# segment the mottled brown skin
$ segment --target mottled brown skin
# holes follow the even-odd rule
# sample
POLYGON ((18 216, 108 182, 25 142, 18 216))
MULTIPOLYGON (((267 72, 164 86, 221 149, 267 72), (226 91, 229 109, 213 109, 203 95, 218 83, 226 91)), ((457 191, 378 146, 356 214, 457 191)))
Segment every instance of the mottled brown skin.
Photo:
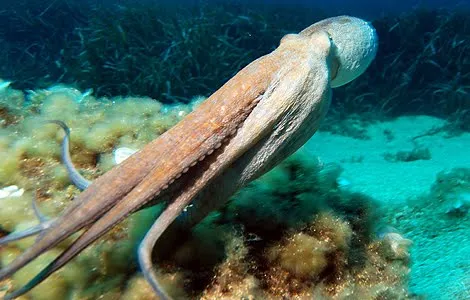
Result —
POLYGON ((326 112, 331 98, 330 77, 335 76, 337 63, 328 34, 322 31, 307 34, 287 35, 275 51, 253 62, 238 73, 182 121, 146 146, 140 151, 93 182, 39 238, 34 245, 9 265, 0 270, 0 280, 11 275, 42 253, 50 249, 77 231, 86 228, 80 237, 53 262, 24 287, 9 295, 4 299, 12 299, 28 291, 66 263, 128 215, 143 207, 165 201, 169 204, 146 236, 139 250, 139 260, 143 273, 157 294, 163 299, 168 297, 158 284, 151 262, 151 251, 156 241, 186 206, 192 201, 196 208, 192 214, 192 223, 196 223, 211 211, 220 207, 238 189, 269 170, 300 147, 313 135, 326 112))

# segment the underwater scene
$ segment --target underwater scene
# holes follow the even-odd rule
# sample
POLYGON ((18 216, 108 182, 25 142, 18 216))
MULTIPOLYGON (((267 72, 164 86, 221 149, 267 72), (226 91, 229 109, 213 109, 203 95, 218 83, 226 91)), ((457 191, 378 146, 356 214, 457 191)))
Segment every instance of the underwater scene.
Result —
POLYGON ((429 1, 281 1, 255 0, 251 1, 47 0, 3 0, 0 10, 0 248, 0 299, 44 300, 237 299, 470 299, 470 6, 469 2, 429 1))

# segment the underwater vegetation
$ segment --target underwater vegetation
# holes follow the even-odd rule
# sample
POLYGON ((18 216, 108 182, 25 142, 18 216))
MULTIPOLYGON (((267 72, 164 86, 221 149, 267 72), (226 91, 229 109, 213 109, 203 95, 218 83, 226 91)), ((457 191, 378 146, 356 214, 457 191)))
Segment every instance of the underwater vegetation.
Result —
MULTIPOLYGON (((9 35, 7 30, 0 31, 0 43, 5 50, 0 56, 2 76, 15 82, 0 82, 0 189, 0 205, 9 209, 0 211, 0 238, 38 223, 31 203, 35 197, 41 214, 52 220, 80 193, 72 184, 60 158, 61 128, 45 121, 59 118, 72 128, 72 160, 86 179, 93 180, 119 163, 117 152, 125 147, 136 150, 172 127, 206 97, 195 99, 193 95, 208 95, 250 61, 276 47, 281 36, 323 17, 317 12, 247 10, 227 5, 221 9, 206 7, 197 10, 148 6, 116 7, 111 13, 96 7, 88 11, 57 0, 46 10, 18 12, 1 11, 1 21, 16 25, 24 35, 9 35), (66 15, 73 15, 66 27, 52 22, 66 15), (58 42, 57 36, 65 37, 67 47, 58 42), (58 81, 72 85, 54 85, 58 81)), ((465 249, 455 243, 466 239, 470 194, 467 168, 440 173, 430 193, 419 197, 424 203, 410 201, 405 209, 391 206, 385 212, 369 197, 343 189, 340 166, 323 164, 304 155, 301 150, 278 167, 236 194, 228 204, 191 230, 182 232, 177 241, 167 235, 155 252, 159 280, 174 298, 233 299, 248 295, 254 298, 330 298, 399 299, 416 297, 408 292, 411 261, 409 247, 429 247, 442 238, 451 249, 465 249), (423 237, 415 228, 428 228, 429 235, 423 237), (382 223, 393 225, 396 229, 379 229, 382 223), (451 230, 462 238, 457 240, 447 232, 451 230), (436 214, 443 217, 435 223, 436 214)), ((352 83, 335 91, 332 108, 322 129, 364 140, 369 138, 366 128, 368 124, 404 113, 426 113, 448 117, 448 124, 424 134, 432 135, 443 131, 453 135, 469 130, 469 60, 468 56, 469 14, 444 11, 417 10, 400 16, 391 16, 372 21, 381 38, 379 55, 369 71, 352 83)), ((163 208, 158 206, 137 213, 119 225, 57 273, 26 295, 23 299, 155 299, 152 290, 138 271, 136 249, 143 236, 163 208)), ((72 242, 67 239, 31 265, 0 284, 0 296, 23 285, 72 242)), ((416 147, 410 150, 384 154, 384 158, 395 163, 433 159, 426 148, 416 147)), ((28 239, 0 247, 0 267, 6 266, 35 241, 28 239)), ((191 204, 178 221, 184 223, 196 208, 191 204)), ((462 273, 456 285, 469 286, 468 278, 462 273)), ((427 269, 416 276, 435 276, 436 270, 427 269)), ((445 249, 439 249, 432 258, 443 256, 445 249)), ((460 291, 455 297, 468 297, 460 291)))
MULTIPOLYGON (((284 7, 278 10, 275 5, 262 7, 223 3, 217 6, 179 7, 149 4, 111 7, 93 6, 70 7, 59 1, 43 14, 43 8, 3 12, 3 21, 11 24, 11 31, 0 32, 0 44, 5 50, 0 57, 3 76, 15 81, 16 87, 24 89, 40 86, 48 87, 58 81, 74 84, 82 90, 93 88, 97 96, 148 96, 166 103, 189 102, 193 95, 208 95, 255 58, 272 50, 284 34, 297 31, 326 16, 319 9, 301 7, 284 7), (67 13, 73 16, 65 26, 59 23, 67 13), (64 38, 65 44, 57 44, 56 35, 64 38)), ((368 121, 403 114, 429 114, 448 118, 456 128, 469 131, 470 45, 466 42, 470 37, 470 15, 467 11, 429 10, 420 8, 397 16, 392 15, 371 21, 381 37, 378 56, 364 76, 349 85, 336 90, 329 119, 342 120, 356 113, 365 114, 368 121)))
MULTIPOLYGON (((12 49, 5 61, 8 65, 12 64, 12 56, 18 57, 19 63, 26 67, 29 61, 38 58, 46 65, 48 60, 54 63, 36 69, 35 78, 40 73, 46 73, 50 78, 44 83, 51 84, 58 80, 76 84, 82 89, 93 88, 97 95, 114 96, 118 95, 149 96, 165 102, 189 102, 193 95, 202 94, 207 96, 219 87, 251 61, 275 48, 282 36, 287 32, 279 26, 276 30, 267 26, 266 16, 251 12, 241 16, 241 10, 227 4, 211 6, 184 8, 176 8, 146 3, 147 4, 106 8, 97 5, 88 10, 76 6, 74 15, 80 14, 80 18, 74 19, 75 27, 71 29, 54 23, 56 19, 63 19, 57 15, 59 10, 66 14, 71 8, 59 6, 49 12, 52 16, 33 17, 30 25, 13 20, 14 24, 20 23, 18 31, 34 31, 39 24, 45 30, 51 30, 49 34, 35 35, 37 40, 29 41, 26 37, 22 40, 14 40, 5 35, 4 39, 8 46, 19 48, 24 47, 33 52, 30 56, 18 55, 12 49), (50 37, 56 35, 65 35, 66 43, 61 47, 48 43, 50 37), (44 47, 28 47, 28 41, 44 47), (46 56, 51 59, 40 59, 46 56)), ((33 70, 22 72, 10 65, 5 71, 5 76, 21 82, 19 87, 24 88, 29 81, 22 77, 33 70)), ((311 18, 307 24, 313 23, 311 18)))
POLYGON ((453 118, 462 118, 457 120, 462 129, 468 130, 468 119, 470 83, 470 46, 468 42, 470 35, 470 14, 466 11, 454 11, 418 9, 398 16, 391 16, 372 21, 380 37, 379 54, 369 70, 359 79, 338 92, 338 99, 339 105, 348 105, 347 112, 358 112, 357 109, 372 110, 377 110, 382 114, 395 116, 404 113, 425 114, 436 115, 440 117, 456 114, 453 118), (374 86, 373 90, 366 93, 369 86, 374 86))
MULTIPOLYGON (((343 189, 340 184, 341 166, 333 164, 325 165, 300 151, 276 168, 235 195, 223 209, 213 213, 178 241, 178 247, 157 252, 159 277, 169 293, 176 298, 199 297, 203 299, 238 299, 243 295, 261 299, 285 297, 323 297, 345 299, 352 296, 367 299, 411 298, 407 291, 409 268, 408 243, 397 243, 397 239, 375 235, 382 214, 374 200, 369 197, 343 189)), ((127 146, 138 148, 149 138, 146 134, 132 135, 128 132, 115 132, 116 117, 128 127, 138 126, 141 133, 166 130, 193 107, 187 106, 169 108, 154 100, 126 98, 98 99, 90 95, 77 104, 73 89, 56 92, 37 91, 34 95, 40 99, 34 106, 23 103, 25 95, 21 92, 10 88, 2 92, 4 103, 17 103, 16 111, 13 106, 3 116, 14 121, 2 126, 2 154, 14 161, 5 161, 1 167, 0 186, 15 184, 25 188, 25 193, 19 196, 1 198, 0 222, 3 234, 29 227, 36 222, 31 202, 35 195, 40 211, 49 218, 57 216, 79 192, 70 182, 60 159, 60 143, 64 132, 57 126, 41 122, 58 116, 54 114, 59 110, 63 119, 70 123, 72 158, 78 169, 91 180, 114 165, 112 152, 116 147, 127 146), (105 131, 106 135, 98 135, 98 129, 105 131)), ((138 243, 162 207, 158 206, 135 214, 115 228, 57 273, 26 295, 23 299, 156 299, 153 292, 138 272, 135 255, 138 243)), ((31 273, 35 273, 71 242, 67 240, 23 270, 0 284, 0 296, 8 290, 25 284, 31 273)), ((35 241, 32 237, 0 248, 0 264, 4 266, 35 241)))

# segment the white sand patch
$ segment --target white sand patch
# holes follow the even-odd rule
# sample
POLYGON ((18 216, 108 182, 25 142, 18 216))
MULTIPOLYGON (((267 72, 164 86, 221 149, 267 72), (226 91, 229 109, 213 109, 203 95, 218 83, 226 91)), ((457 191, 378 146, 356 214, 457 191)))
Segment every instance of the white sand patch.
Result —
POLYGON ((445 124, 444 120, 427 116, 411 116, 409 117, 401 117, 392 121, 372 125, 367 129, 371 140, 360 140, 338 135, 333 135, 327 132, 319 132, 305 145, 305 150, 314 156, 318 156, 325 163, 331 162, 340 163, 344 170, 342 176, 351 182, 353 189, 367 194, 381 201, 404 201, 409 198, 428 192, 430 187, 435 180, 436 174, 443 170, 449 170, 456 167, 470 167, 470 133, 465 133, 456 137, 447 138, 444 132, 431 136, 422 137, 413 142, 412 138, 426 132, 435 127, 441 126, 445 124), (411 150, 415 147, 416 143, 430 149, 432 159, 407 162, 389 162, 382 156, 388 152, 392 153, 411 150), (391 134, 385 134, 386 129, 391 134), (391 135, 394 139, 387 139, 391 135))

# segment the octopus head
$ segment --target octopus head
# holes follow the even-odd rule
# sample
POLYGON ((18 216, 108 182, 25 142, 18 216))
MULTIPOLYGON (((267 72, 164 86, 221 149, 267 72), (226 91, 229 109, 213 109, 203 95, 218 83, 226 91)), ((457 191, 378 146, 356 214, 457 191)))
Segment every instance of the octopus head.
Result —
POLYGON ((355 79, 365 71, 375 57, 378 46, 378 39, 375 30, 370 23, 358 18, 347 16, 338 16, 318 22, 301 31, 299 35, 306 36, 310 36, 320 31, 326 32, 330 38, 332 45, 333 56, 331 76, 331 86, 336 87, 341 86, 355 79))

